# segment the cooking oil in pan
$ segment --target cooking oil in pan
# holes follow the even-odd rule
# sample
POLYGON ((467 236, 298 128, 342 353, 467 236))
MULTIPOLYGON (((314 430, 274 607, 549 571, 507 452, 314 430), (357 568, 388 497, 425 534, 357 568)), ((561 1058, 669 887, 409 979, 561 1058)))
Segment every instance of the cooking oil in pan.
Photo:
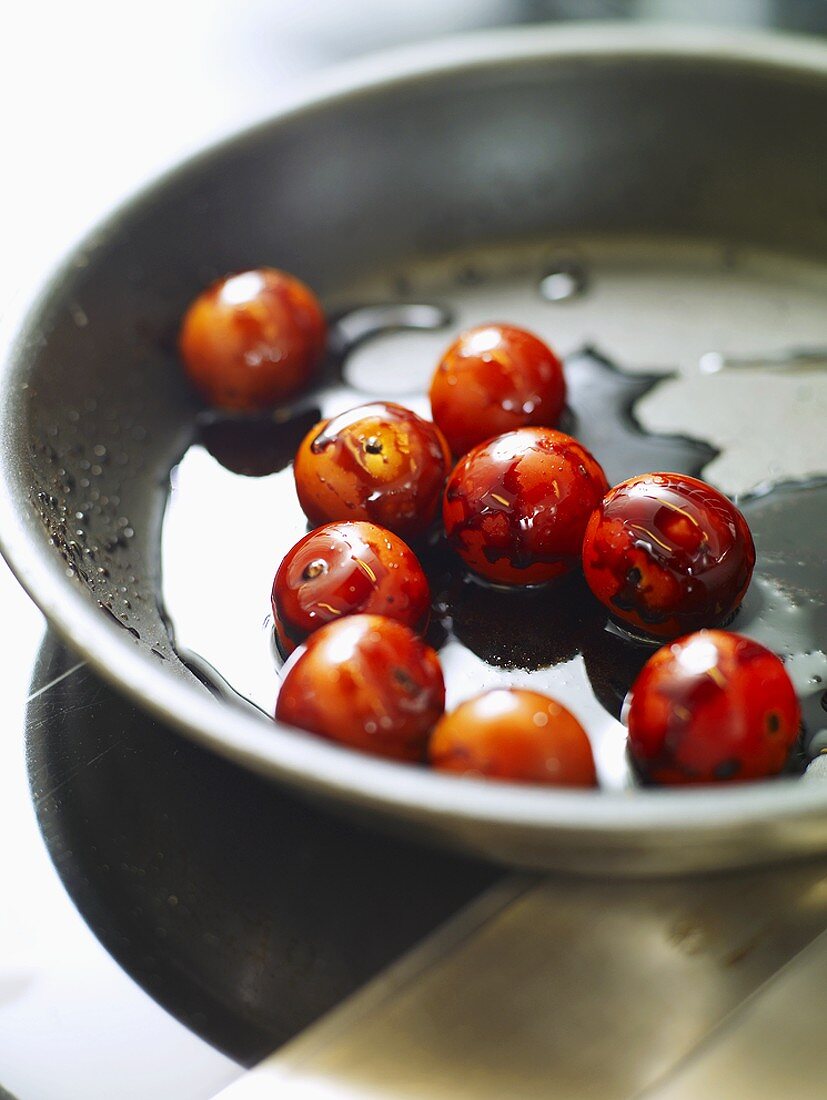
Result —
MULTIPOLYGON (((248 419, 206 416, 198 425, 191 445, 173 472, 162 537, 163 601, 179 654, 211 689, 272 715, 278 689, 280 659, 274 645, 268 597, 279 560, 308 528, 293 487, 291 458, 302 437, 318 419, 372 399, 394 399, 427 416, 426 383, 439 355, 459 329, 486 320, 508 320, 532 328, 565 353, 568 405, 561 428, 577 436, 601 460, 611 484, 639 472, 658 469, 708 476, 718 466, 738 480, 714 446, 690 435, 705 436, 701 415, 692 426, 672 410, 665 417, 659 393, 670 386, 682 405, 682 386, 694 387, 697 362, 669 363, 664 352, 619 366, 609 357, 618 338, 581 315, 579 344, 567 313, 596 293, 601 275, 566 257, 557 266, 548 263, 533 286, 524 273, 505 279, 463 269, 458 284, 425 300, 370 305, 343 311, 331 331, 335 360, 328 383, 290 414, 248 419), (642 430, 637 409, 648 409, 647 420, 674 423, 683 435, 642 430)), ((542 588, 503 591, 468 576, 437 533, 416 548, 432 582, 433 610, 429 640, 441 653, 450 707, 481 689, 507 684, 531 686, 557 697, 576 713, 592 737, 601 783, 614 789, 635 783, 625 757, 625 732, 619 718, 624 696, 652 649, 614 629, 578 574, 542 588)), ((806 727, 801 748, 789 765, 795 771, 827 746, 827 573, 822 550, 827 543, 827 479, 771 486, 774 474, 765 442, 755 441, 768 467, 747 463, 751 492, 739 499, 756 539, 759 560, 749 593, 731 628, 756 638, 783 656, 802 699, 806 727)), ((808 474, 815 474, 819 458, 804 457, 808 474)), ((654 310, 649 322, 663 325, 665 315, 654 310)), ((679 310, 673 329, 687 322, 679 310)), ((639 335, 625 345, 645 346, 639 335)))

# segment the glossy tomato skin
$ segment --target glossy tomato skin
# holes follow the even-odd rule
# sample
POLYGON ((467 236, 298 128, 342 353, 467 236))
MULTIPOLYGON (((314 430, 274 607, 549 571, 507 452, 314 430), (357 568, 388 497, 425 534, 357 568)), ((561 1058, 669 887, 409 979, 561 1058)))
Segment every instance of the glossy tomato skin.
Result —
POLYGON ((311 635, 303 647, 295 651, 287 665, 276 707, 276 718, 357 750, 399 761, 422 762, 430 733, 444 709, 445 689, 439 658, 408 626, 386 617, 360 614, 333 621, 311 635))
POLYGON ((577 719, 563 706, 547 696, 531 690, 514 688, 497 688, 472 698, 441 718, 429 741, 428 760, 435 769, 460 775, 515 782, 592 788, 596 783, 595 765, 589 739, 577 719))
POLYGON ((501 584, 520 585, 542 583, 565 573, 580 560, 583 535, 588 519, 606 491, 607 483, 602 468, 586 448, 570 436, 549 428, 531 427, 511 431, 478 446, 461 459, 450 476, 444 496, 443 516, 447 537, 467 566, 486 579, 501 584))
POLYGON ((745 517, 722 493, 698 479, 675 473, 650 473, 631 478, 610 490, 589 522, 583 544, 583 569, 590 588, 616 618, 643 633, 665 638, 726 623, 740 605, 751 578, 755 561, 754 543, 745 517))
POLYGON ((420 632, 427 628, 430 606, 429 585, 416 555, 403 541, 391 532, 365 521, 342 521, 321 526, 300 540, 284 558, 276 574, 272 591, 272 607, 278 642, 283 653, 289 653, 310 634, 328 622, 357 613, 381 614, 397 620, 420 632))
POLYGON ((436 426, 396 403, 376 403, 360 406, 316 425, 307 435, 297 451, 294 468, 297 491, 302 508, 312 524, 349 519, 371 521, 406 538, 418 536, 431 525, 437 513, 450 460, 447 444, 436 426))
POLYGON ((558 358, 545 343, 532 333, 512 325, 492 323, 475 327, 462 333, 443 355, 431 381, 430 400, 434 420, 445 436, 454 454, 462 455, 484 440, 524 426, 556 426, 564 405, 566 390, 562 366, 558 358))
POLYGON ((179 349, 188 377, 209 404, 224 409, 244 411, 264 410, 291 397, 309 382, 323 355, 326 339, 326 322, 319 300, 304 283, 285 272, 271 268, 261 268, 230 275, 212 284, 194 300, 184 317, 179 337, 179 349))
POLYGON ((633 685, 628 716, 628 742, 630 754, 643 778, 654 783, 676 785, 751 780, 772 776, 781 771, 798 736, 801 717, 795 690, 781 660, 760 644, 740 635, 718 630, 702 630, 664 646, 651 657, 633 685))

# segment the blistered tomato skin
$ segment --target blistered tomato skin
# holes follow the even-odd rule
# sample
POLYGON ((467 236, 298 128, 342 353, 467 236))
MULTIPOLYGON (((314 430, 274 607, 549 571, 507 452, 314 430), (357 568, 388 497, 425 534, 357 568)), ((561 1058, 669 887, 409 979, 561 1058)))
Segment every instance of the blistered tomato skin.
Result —
POLYGON ((628 743, 631 756, 643 778, 657 784, 705 784, 759 779, 780 773, 799 734, 800 708, 791 680, 778 657, 758 643, 741 635, 715 630, 702 630, 659 649, 644 667, 633 686, 628 718, 628 743))
POLYGON ((549 428, 530 427, 509 432, 476 447, 460 460, 448 481, 443 501, 443 516, 447 537, 467 566, 491 582, 509 585, 525 585, 546 582, 570 570, 580 559, 583 535, 587 522, 608 487, 603 470, 588 450, 572 437, 549 428))
POLYGON ((328 622, 359 613, 381 614, 393 618, 418 631, 427 628, 430 606, 430 593, 427 579, 413 551, 393 533, 370 523, 345 521, 323 525, 301 539, 284 558, 276 574, 272 592, 272 606, 278 642, 283 653, 289 653, 310 634, 328 622))
POLYGON ((315 632, 288 662, 277 703, 276 718, 356 750, 399 761, 421 762, 424 758, 429 735, 444 709, 445 690, 441 667, 436 653, 405 625, 389 618, 372 615, 356 615, 332 622, 315 632))
POLYGON ((596 783, 595 767, 589 739, 579 722, 565 707, 543 694, 524 689, 507 688, 488 691, 463 703, 452 712, 442 717, 433 732, 428 749, 429 762, 435 769, 460 775, 515 782, 592 788, 596 783))
POLYGON ((589 522, 583 544, 583 568, 590 589, 615 617, 642 633, 668 639, 693 630, 726 624, 740 605, 749 584, 755 562, 755 546, 746 519, 724 495, 698 479, 675 473, 650 473, 631 478, 610 490, 589 522))
POLYGON ((189 378, 209 405, 230 410, 251 411, 266 409, 287 399, 307 385, 321 360, 326 343, 326 321, 318 299, 306 285, 286 272, 263 267, 228 276, 212 284, 193 301, 184 318, 179 338, 179 349, 189 378))
POLYGON ((566 390, 562 367, 558 358, 544 342, 528 331, 508 324, 485 324, 463 332, 444 354, 431 380, 430 399, 434 420, 445 436, 454 454, 462 455, 482 441, 523 426, 555 426, 564 406, 566 390))
POLYGON ((431 525, 437 513, 451 455, 439 428, 407 409, 394 403, 376 403, 360 406, 315 426, 306 436, 295 455, 294 472, 300 505, 312 524, 349 519, 370 521, 408 538, 421 534, 431 525))

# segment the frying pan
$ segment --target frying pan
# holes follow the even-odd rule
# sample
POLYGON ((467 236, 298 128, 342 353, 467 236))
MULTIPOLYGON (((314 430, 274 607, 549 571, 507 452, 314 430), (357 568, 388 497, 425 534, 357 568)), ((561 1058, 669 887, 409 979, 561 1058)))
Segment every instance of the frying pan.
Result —
POLYGON ((86 237, 25 310, 7 317, 0 394, 0 535, 4 554, 18 577, 63 637, 104 676, 178 731, 241 765, 361 817, 510 864, 582 873, 677 874, 771 861, 827 850, 827 786, 791 780, 692 791, 568 792, 457 780, 351 753, 289 728, 279 728, 213 696, 175 656, 159 604, 159 536, 167 474, 182 450, 197 407, 176 363, 173 338, 184 307, 208 280, 264 261, 296 272, 330 302, 373 273, 402 268, 413 258, 571 234, 639 233, 734 241, 827 261, 827 48, 790 39, 665 30, 588 28, 497 32, 364 62, 333 76, 270 121, 203 153, 149 187, 86 237), (114 612, 109 595, 125 589, 132 605, 127 624, 114 612), (87 513, 76 504, 90 484, 96 495, 87 513))

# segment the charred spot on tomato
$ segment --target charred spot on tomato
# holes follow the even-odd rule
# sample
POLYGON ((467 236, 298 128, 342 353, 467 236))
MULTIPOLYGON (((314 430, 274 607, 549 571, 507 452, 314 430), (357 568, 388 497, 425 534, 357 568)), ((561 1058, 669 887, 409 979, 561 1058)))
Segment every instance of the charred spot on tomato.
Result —
POLYGON ((730 758, 715 765, 713 771, 714 779, 724 781, 734 779, 737 775, 741 767, 741 762, 736 758, 730 758))
POLYGON ((394 679, 405 692, 412 695, 416 689, 416 684, 405 668, 397 666, 393 670, 393 675, 394 679))

